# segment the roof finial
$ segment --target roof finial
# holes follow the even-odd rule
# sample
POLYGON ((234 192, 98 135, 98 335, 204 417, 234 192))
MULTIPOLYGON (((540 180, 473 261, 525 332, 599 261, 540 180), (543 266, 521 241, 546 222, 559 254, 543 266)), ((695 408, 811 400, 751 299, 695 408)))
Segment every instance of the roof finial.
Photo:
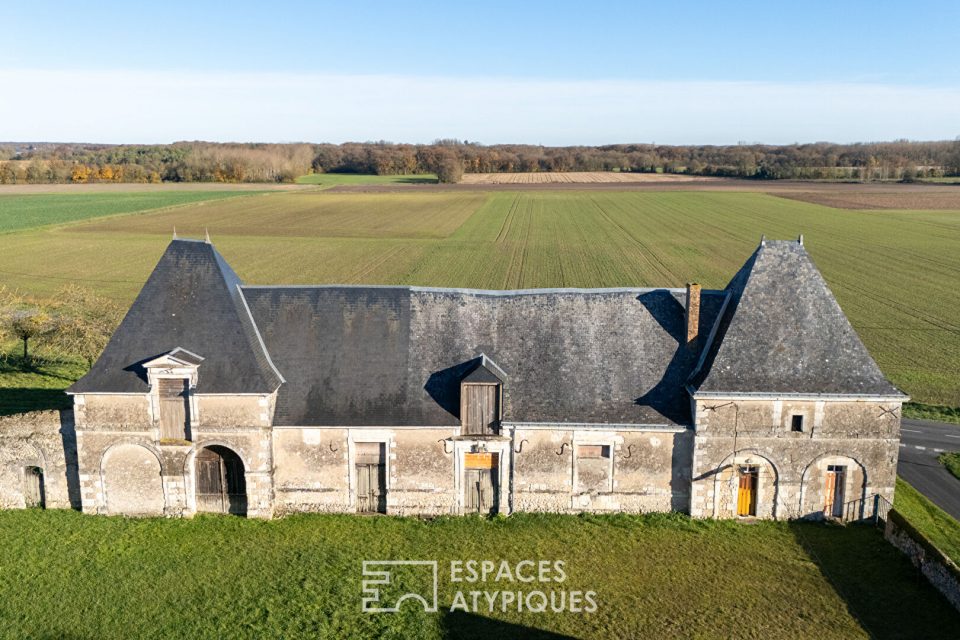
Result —
POLYGON ((173 231, 173 238, 174 240, 178 239, 175 225, 174 224, 173 231))
POLYGON ((766 234, 762 234, 760 240, 760 246, 765 246, 765 240, 766 242, 765 235, 766 234))
POLYGON ((801 247, 802 246, 804 245, 804 241, 803 234, 801 233, 798 238, 798 243, 801 247))
POLYGON ((207 244, 211 244, 211 241, 208 229, 206 227, 205 230, 205 240, 207 244))

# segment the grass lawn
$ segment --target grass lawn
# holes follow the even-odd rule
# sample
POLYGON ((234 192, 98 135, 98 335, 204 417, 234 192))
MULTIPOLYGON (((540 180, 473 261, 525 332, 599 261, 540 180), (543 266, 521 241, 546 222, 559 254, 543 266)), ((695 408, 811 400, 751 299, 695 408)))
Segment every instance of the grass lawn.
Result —
POLYGON ((960 452, 948 452, 940 455, 938 459, 954 476, 960 479, 960 452))
POLYGON ((316 173, 303 176, 296 179, 296 184, 318 185, 328 187, 342 185, 369 185, 396 184, 434 184, 438 181, 435 174, 387 175, 351 174, 339 173, 316 173))
POLYGON ((270 522, 208 516, 191 520, 91 517, 69 511, 0 511, 0 636, 15 637, 120 638, 133 637, 439 638, 443 637, 758 638, 960 637, 960 615, 923 581, 918 582, 908 561, 883 540, 878 530, 864 526, 836 527, 808 524, 696 521, 677 515, 590 517, 526 514, 503 519, 448 518, 426 521, 404 518, 303 515, 270 522), (427 613, 408 602, 398 614, 362 613, 362 560, 424 559, 440 561, 439 613, 427 613), (456 591, 596 591, 595 613, 491 611, 481 598, 479 612, 449 612, 456 591), (449 560, 563 560, 566 580, 543 585, 514 582, 452 583, 449 560))
POLYGON ((913 402, 908 402, 903 407, 903 416, 909 418, 924 419, 949 423, 960 424, 960 408, 935 405, 929 405, 913 402))
POLYGON ((231 197, 238 195, 250 195, 250 191, 240 192, 226 190, 222 191, 164 191, 145 192, 13 195, 0 193, 0 232, 8 232, 44 226, 61 224, 98 217, 132 213, 231 197))
POLYGON ((960 523, 926 498, 910 485, 898 477, 896 488, 895 501, 894 506, 911 524, 928 537, 931 542, 960 566, 960 523))
POLYGON ((86 370, 86 363, 82 361, 41 361, 29 367, 24 367, 18 355, 0 358, 0 416, 36 410, 68 408, 71 400, 63 393, 63 389, 81 376, 86 370))

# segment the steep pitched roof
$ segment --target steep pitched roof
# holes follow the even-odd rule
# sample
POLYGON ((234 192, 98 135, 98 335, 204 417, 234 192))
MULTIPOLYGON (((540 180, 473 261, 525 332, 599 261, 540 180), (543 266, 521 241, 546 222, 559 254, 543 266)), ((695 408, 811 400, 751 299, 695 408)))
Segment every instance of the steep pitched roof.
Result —
POLYGON ((70 393, 123 392, 144 392, 148 390, 143 364, 177 348, 205 356, 198 364, 198 393, 270 393, 278 387, 282 378, 269 361, 239 290, 240 280, 210 243, 190 240, 174 240, 167 249, 97 362, 87 374, 68 389, 70 393))
MULTIPOLYGON (((635 424, 689 424, 689 402, 683 385, 698 354, 679 346, 685 337, 683 291, 656 289, 489 291, 367 286, 273 287, 244 286, 243 293, 275 364, 287 380, 278 393, 275 425, 422 426, 458 425, 460 383, 488 360, 487 373, 504 380, 504 420, 508 422, 635 424)), ((702 331, 711 327, 723 297, 708 293, 702 298, 702 331)))
POLYGON ((792 241, 767 241, 762 243, 727 286, 730 301, 719 323, 703 364, 691 380, 691 387, 700 395, 729 393, 740 394, 791 394, 877 396, 904 396, 884 376, 860 340, 801 243, 792 241))

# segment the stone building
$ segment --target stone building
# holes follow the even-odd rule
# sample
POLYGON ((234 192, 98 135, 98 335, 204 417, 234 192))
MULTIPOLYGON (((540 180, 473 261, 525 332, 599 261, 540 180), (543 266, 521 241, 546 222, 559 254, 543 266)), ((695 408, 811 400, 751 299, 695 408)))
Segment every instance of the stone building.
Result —
POLYGON ((494 291, 375 286, 244 286, 210 242, 173 240, 92 371, 72 386, 73 413, 8 417, 0 435, 0 506, 17 507, 43 500, 49 506, 80 506, 85 513, 180 516, 208 510, 266 518, 294 512, 381 512, 392 514, 510 513, 515 511, 612 512, 684 511, 696 517, 818 518, 869 512, 875 495, 893 499, 902 394, 885 379, 853 330, 800 242, 763 241, 725 289, 569 289, 494 291))

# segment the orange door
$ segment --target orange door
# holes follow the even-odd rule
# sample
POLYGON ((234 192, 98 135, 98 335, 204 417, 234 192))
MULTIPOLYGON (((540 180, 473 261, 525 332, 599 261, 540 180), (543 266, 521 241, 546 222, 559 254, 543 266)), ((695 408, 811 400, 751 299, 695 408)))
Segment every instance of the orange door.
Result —
POLYGON ((844 500, 845 468, 841 466, 835 466, 831 465, 828 469, 826 476, 825 499, 824 514, 839 518, 843 516, 844 500))
POLYGON ((836 482, 836 473, 831 471, 826 473, 825 497, 824 514, 832 516, 836 482))
POLYGON ((756 516, 757 481, 758 473, 755 468, 745 468, 740 470, 739 483, 737 497, 737 516, 756 516))

